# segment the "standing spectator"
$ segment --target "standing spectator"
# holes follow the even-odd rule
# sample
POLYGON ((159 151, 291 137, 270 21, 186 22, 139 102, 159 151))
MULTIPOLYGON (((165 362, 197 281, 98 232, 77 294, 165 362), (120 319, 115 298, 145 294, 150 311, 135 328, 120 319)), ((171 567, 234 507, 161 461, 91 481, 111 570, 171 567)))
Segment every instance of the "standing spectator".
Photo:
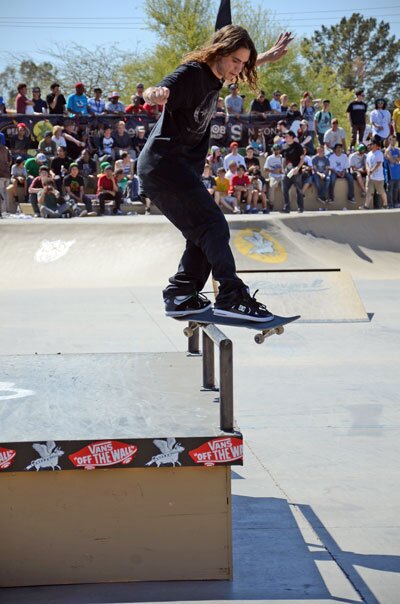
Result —
POLYGON ((286 94, 282 94, 280 98, 281 108, 281 113, 287 113, 287 112, 289 108, 288 95, 286 94))
POLYGON ((275 113, 280 113, 281 111, 281 100, 280 102, 281 97, 281 93, 278 89, 273 92, 273 97, 270 101, 270 107, 272 112, 275 113))
POLYGON ((234 117, 239 117, 243 113, 244 107, 244 102, 242 97, 238 93, 238 86, 235 84, 230 84, 228 87, 230 91, 230 94, 226 96, 225 101, 225 105, 228 115, 234 117))
POLYGON ((116 157, 120 156, 121 152, 125 151, 133 155, 133 158, 136 157, 136 153, 132 148, 132 143, 131 138, 128 133, 126 129, 125 122, 121 120, 117 124, 116 128, 113 133, 114 145, 114 152, 116 157))
POLYGON ((285 138, 287 146, 284 150, 284 160, 283 164, 284 168, 283 189, 284 203, 282 212, 287 214, 291 212, 289 193, 291 187, 294 186, 297 194, 297 200, 298 212, 302 213, 304 210, 304 199, 302 191, 302 185, 301 170, 305 156, 303 148, 300 143, 295 140, 295 133, 291 130, 286 133, 285 138))
POLYGON ((330 184, 330 166, 329 159, 325 156, 323 144, 319 144, 317 148, 317 154, 312 159, 313 177, 313 181, 317 190, 317 199, 323 203, 327 203, 330 184))
POLYGON ((298 107, 297 103, 293 102, 289 104, 289 107, 287 112, 286 119, 291 122, 290 123, 301 118, 301 114, 298 108, 298 107))
POLYGON ((270 103, 266 98, 265 92, 262 90, 260 90, 256 98, 251 102, 250 109, 250 114, 255 117, 260 118, 264 120, 268 112, 271 112, 271 108, 270 103))
POLYGON ((25 159, 28 157, 28 150, 32 147, 32 142, 29 134, 29 130, 25 123, 17 123, 17 131, 16 135, 12 136, 10 143, 12 153, 14 157, 21 156, 25 159))
POLYGON ((362 197, 366 197, 366 190, 364 180, 367 174, 366 169, 366 153, 367 149, 365 145, 361 144, 357 146, 357 151, 353 153, 349 156, 349 161, 350 173, 357 182, 361 190, 362 197))
POLYGON ((0 114, 7 114, 6 104, 5 103, 3 96, 0 96, 0 114))
POLYGON ((245 213, 253 213, 252 210, 252 192, 251 184, 249 178, 245 172, 245 168, 242 164, 237 167, 237 174, 233 175, 231 180, 229 194, 236 198, 237 206, 240 206, 240 202, 243 200, 246 204, 245 213))
POLYGON ((323 144, 325 132, 331 127, 332 115, 331 111, 329 110, 330 104, 330 100, 324 99, 322 103, 322 109, 316 112, 314 120, 314 129, 317 134, 319 144, 323 144))
POLYGON ((220 167, 217 171, 217 175, 215 179, 215 190, 214 197, 216 204, 236 214, 240 213, 240 209, 237 204, 236 197, 229 195, 230 183, 226 176, 226 172, 224 168, 220 167))
POLYGON ((348 106, 346 110, 348 117, 352 133, 350 147, 353 148, 356 144, 358 135, 358 143, 362 145, 366 124, 366 114, 368 106, 364 99, 365 99, 364 91, 360 89, 355 91, 355 99, 348 106))
POLYGON ((41 98, 41 89, 38 87, 33 87, 32 90, 32 94, 33 108, 35 113, 48 113, 48 106, 46 102, 46 101, 41 98))
POLYGON ((375 109, 371 112, 370 116, 370 120, 372 127, 372 137, 379 136, 383 141, 388 137, 390 133, 390 129, 391 117, 390 112, 386 108, 386 100, 383 98, 378 98, 375 102, 375 109))
POLYGON ((105 101, 101 98, 102 90, 100 87, 93 88, 94 96, 88 99, 88 110, 89 114, 94 116, 101 115, 105 114, 105 101))
POLYGON ((224 164, 220 149, 217 145, 213 145, 211 148, 211 154, 207 157, 207 161, 209 162, 213 176, 216 177, 218 173, 219 168, 223 167, 225 165, 224 164))
POLYGON ((85 87, 82 82, 78 82, 75 86, 75 93, 68 96, 67 103, 67 109, 69 112, 70 116, 74 116, 78 115, 88 116, 88 99, 85 93, 85 87))
POLYGON ((105 106, 105 109, 106 113, 113 114, 124 114, 125 112, 125 108, 122 102, 119 101, 120 96, 118 92, 117 91, 113 91, 108 98, 109 99, 105 106))
POLYGON ((301 173, 302 189, 303 197, 307 190, 312 186, 313 182, 313 166, 311 158, 307 152, 307 147, 303 144, 304 162, 302 166, 301 173))
POLYGON ((317 99, 313 100, 309 92, 305 92, 301 100, 300 107, 301 114, 303 118, 307 120, 310 134, 314 143, 315 131, 315 115, 318 107, 322 99, 317 99))
POLYGON ((11 172, 10 172, 12 161, 12 157, 8 147, 0 143, 0 218, 2 215, 2 211, 6 210, 7 196, 7 187, 10 183, 10 178, 11 172))
POLYGON ((136 154, 136 158, 139 157, 139 156, 145 145, 147 141, 145 126, 138 126, 136 129, 135 135, 132 141, 132 146, 136 154))
POLYGON ((71 160, 67 156, 65 147, 58 147, 56 151, 56 157, 52 161, 50 167, 50 174, 54 181, 56 188, 62 193, 63 179, 69 171, 71 160))
POLYGON ((105 202, 108 200, 114 200, 113 214, 121 214, 120 206, 122 202, 122 194, 118 186, 113 174, 112 168, 110 164, 106 164, 103 169, 103 174, 99 177, 98 181, 97 196, 99 201, 100 209, 99 215, 104 215, 105 211, 105 202))
POLYGON ((217 101, 217 104, 215 112, 213 116, 213 120, 217 120, 217 123, 221 125, 225 124, 226 120, 226 111, 225 107, 224 98, 223 97, 219 97, 217 101))
POLYGON ((84 189, 85 193, 91 191, 96 191, 97 187, 97 166, 95 160, 91 158, 88 149, 83 149, 79 158, 76 163, 82 176, 84 180, 84 189))
POLYGON ((29 100, 26 95, 27 93, 27 85, 24 83, 20 83, 17 87, 18 93, 16 97, 15 104, 15 109, 17 114, 33 114, 34 110, 33 109, 33 105, 34 105, 33 101, 29 100))
POLYGON ((375 136, 371 142, 371 150, 368 152, 366 160, 367 178, 367 193, 364 206, 360 206, 360 209, 372 209, 374 194, 380 195, 383 207, 387 207, 387 199, 384 184, 384 174, 383 165, 384 157, 381 148, 381 140, 379 136, 375 136))
POLYGON ((398 145, 400 145, 400 99, 395 99, 394 104, 396 108, 394 109, 392 118, 393 120, 393 131, 397 139, 398 145))
POLYGON ((224 168, 227 170, 230 166, 231 161, 235 161, 235 162, 238 166, 241 165, 246 169, 246 166, 245 161, 243 156, 239 154, 238 149, 238 143, 234 141, 230 144, 231 153, 225 156, 224 161, 224 168))
POLYGON ((269 183, 269 200, 272 207, 274 204, 276 193, 279 187, 283 191, 282 184, 283 186, 283 159, 280 150, 280 145, 274 144, 272 147, 272 154, 268 156, 263 170, 266 172, 269 183))
POLYGON ((129 114, 140 115, 146 115, 146 111, 143 107, 144 103, 140 102, 145 99, 143 99, 137 95, 132 95, 131 98, 131 104, 126 107, 125 109, 125 113, 129 114))
POLYGON ((59 84, 55 82, 51 84, 50 88, 51 92, 46 97, 46 99, 50 114, 64 115, 66 106, 66 100, 64 96, 61 92, 59 84))
POLYGON ((12 187, 11 193, 16 206, 19 201, 19 197, 18 192, 22 189, 24 200, 25 201, 27 194, 27 173, 26 169, 24 165, 24 159, 22 156, 18 156, 15 161, 11 168, 11 183, 12 187))
POLYGON ((389 145, 385 152, 385 157, 388 163, 389 180, 387 194, 387 204, 389 208, 399 207, 400 185, 400 150, 398 146, 396 146, 396 137, 392 134, 389 138, 389 145))
POLYGON ((145 104, 144 96, 144 84, 140 82, 136 85, 136 95, 140 100, 140 104, 143 105, 145 104))
POLYGON ((39 143, 38 149, 40 153, 43 153, 49 161, 53 159, 56 154, 57 144, 52 139, 52 132, 53 131, 49 130, 44 133, 44 137, 39 143))
POLYGON ((80 216, 94 216, 97 214, 92 211, 92 203, 89 197, 84 194, 84 179, 79 173, 79 168, 77 163, 71 163, 69 167, 69 173, 64 177, 63 184, 65 195, 65 199, 70 202, 75 213, 80 216), (78 204, 84 204, 86 209, 82 210, 78 204))
POLYGON ((331 128, 325 132, 323 141, 324 141, 327 155, 334 151, 336 145, 338 144, 342 145, 342 149, 346 149, 345 132, 343 128, 339 127, 339 123, 337 118, 333 118, 331 122, 331 128))
POLYGON ((349 161, 348 157, 344 151, 343 145, 341 143, 337 143, 334 148, 334 152, 329 157, 331 172, 331 190, 330 197, 334 202, 334 192, 335 184, 337 179, 344 179, 347 181, 348 189, 347 198, 350 203, 355 203, 354 194, 354 181, 352 175, 348 172, 349 166, 349 161))

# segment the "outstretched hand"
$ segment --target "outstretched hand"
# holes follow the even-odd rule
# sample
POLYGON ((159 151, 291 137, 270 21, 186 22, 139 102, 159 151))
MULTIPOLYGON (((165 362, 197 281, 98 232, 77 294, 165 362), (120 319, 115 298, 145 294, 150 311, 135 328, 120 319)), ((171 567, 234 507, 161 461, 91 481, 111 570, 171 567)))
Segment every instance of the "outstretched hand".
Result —
POLYGON ((144 92, 144 97, 150 104, 155 105, 163 105, 167 103, 170 94, 170 90, 166 87, 160 87, 152 87, 148 89, 144 92))
POLYGON ((287 52, 289 44, 293 41, 294 37, 291 32, 286 32, 280 34, 275 44, 267 51, 258 55, 257 59, 257 63, 258 66, 268 62, 275 62, 281 59, 287 52))

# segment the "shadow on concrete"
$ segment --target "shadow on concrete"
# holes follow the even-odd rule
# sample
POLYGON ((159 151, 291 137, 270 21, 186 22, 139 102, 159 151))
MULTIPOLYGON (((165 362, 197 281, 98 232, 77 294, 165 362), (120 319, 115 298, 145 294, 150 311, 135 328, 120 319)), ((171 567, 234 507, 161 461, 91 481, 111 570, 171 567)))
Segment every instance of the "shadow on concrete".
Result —
MULTIPOLYGON (((286 500, 275 498, 258 498, 233 496, 234 581, 151 582, 14 588, 0 588, 0 601, 9 604, 102 604, 117 604, 141 602, 154 602, 221 600, 235 601, 252 600, 283 600, 287 601, 306 600, 318 600, 355 603, 352 599, 338 599, 330 594, 316 564, 316 560, 320 559, 320 553, 310 552, 286 500)), ((316 519, 309 507, 303 506, 312 520, 316 519)), ((323 539, 333 541, 328 532, 324 529, 323 539)), ((356 562, 362 564, 362 557, 352 554, 356 562)), ((325 559, 331 559, 324 549, 325 559)))

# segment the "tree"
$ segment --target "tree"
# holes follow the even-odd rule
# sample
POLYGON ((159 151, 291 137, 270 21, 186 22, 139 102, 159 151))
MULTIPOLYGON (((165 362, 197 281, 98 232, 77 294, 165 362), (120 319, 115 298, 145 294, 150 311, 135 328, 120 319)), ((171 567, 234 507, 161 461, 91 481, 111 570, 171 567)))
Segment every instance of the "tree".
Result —
POLYGON ((38 86, 45 92, 56 78, 57 80, 57 69, 53 64, 47 61, 41 63, 37 63, 27 58, 17 61, 14 57, 11 64, 7 66, 0 74, 0 80, 2 83, 2 90, 3 94, 7 99, 9 106, 13 106, 17 92, 17 87, 18 83, 26 83, 28 88, 29 94, 31 87, 38 86))
POLYGON ((350 18, 342 18, 339 24, 328 27, 322 26, 320 30, 315 31, 311 38, 304 38, 302 45, 302 53, 304 57, 316 72, 325 67, 329 67, 335 72, 338 83, 343 87, 352 91, 357 88, 364 88, 368 97, 386 96, 394 93, 398 80, 398 73, 400 65, 400 41, 390 34, 390 24, 383 21, 377 22, 376 18, 365 18, 357 13, 353 13, 350 18))

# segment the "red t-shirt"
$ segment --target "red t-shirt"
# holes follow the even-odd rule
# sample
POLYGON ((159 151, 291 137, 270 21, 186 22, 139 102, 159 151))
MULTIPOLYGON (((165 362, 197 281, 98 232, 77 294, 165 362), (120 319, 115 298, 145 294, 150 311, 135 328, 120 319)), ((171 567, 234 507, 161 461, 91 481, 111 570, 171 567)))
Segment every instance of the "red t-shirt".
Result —
MULTIPOLYGON (((142 107, 148 114, 148 115, 153 116, 154 114, 154 109, 152 105, 148 103, 144 103, 142 107)), ((159 112, 162 112, 163 110, 163 105, 157 105, 157 108, 159 112)))
POLYGON ((133 104, 129 105, 125 108, 125 113, 132 114, 144 113, 143 112, 143 108, 140 104, 140 106, 136 106, 133 104))
POLYGON ((104 191, 114 191, 114 179, 109 179, 106 174, 102 174, 99 178, 98 180, 97 193, 101 193, 100 192, 101 187, 104 191))
POLYGON ((249 177, 245 174, 242 176, 234 175, 231 180, 231 186, 229 192, 230 195, 233 195, 236 186, 249 186, 250 182, 249 177))
POLYGON ((15 105, 16 107, 16 113, 19 114, 25 114, 26 112, 26 104, 27 98, 23 95, 19 93, 18 93, 16 97, 15 105))

